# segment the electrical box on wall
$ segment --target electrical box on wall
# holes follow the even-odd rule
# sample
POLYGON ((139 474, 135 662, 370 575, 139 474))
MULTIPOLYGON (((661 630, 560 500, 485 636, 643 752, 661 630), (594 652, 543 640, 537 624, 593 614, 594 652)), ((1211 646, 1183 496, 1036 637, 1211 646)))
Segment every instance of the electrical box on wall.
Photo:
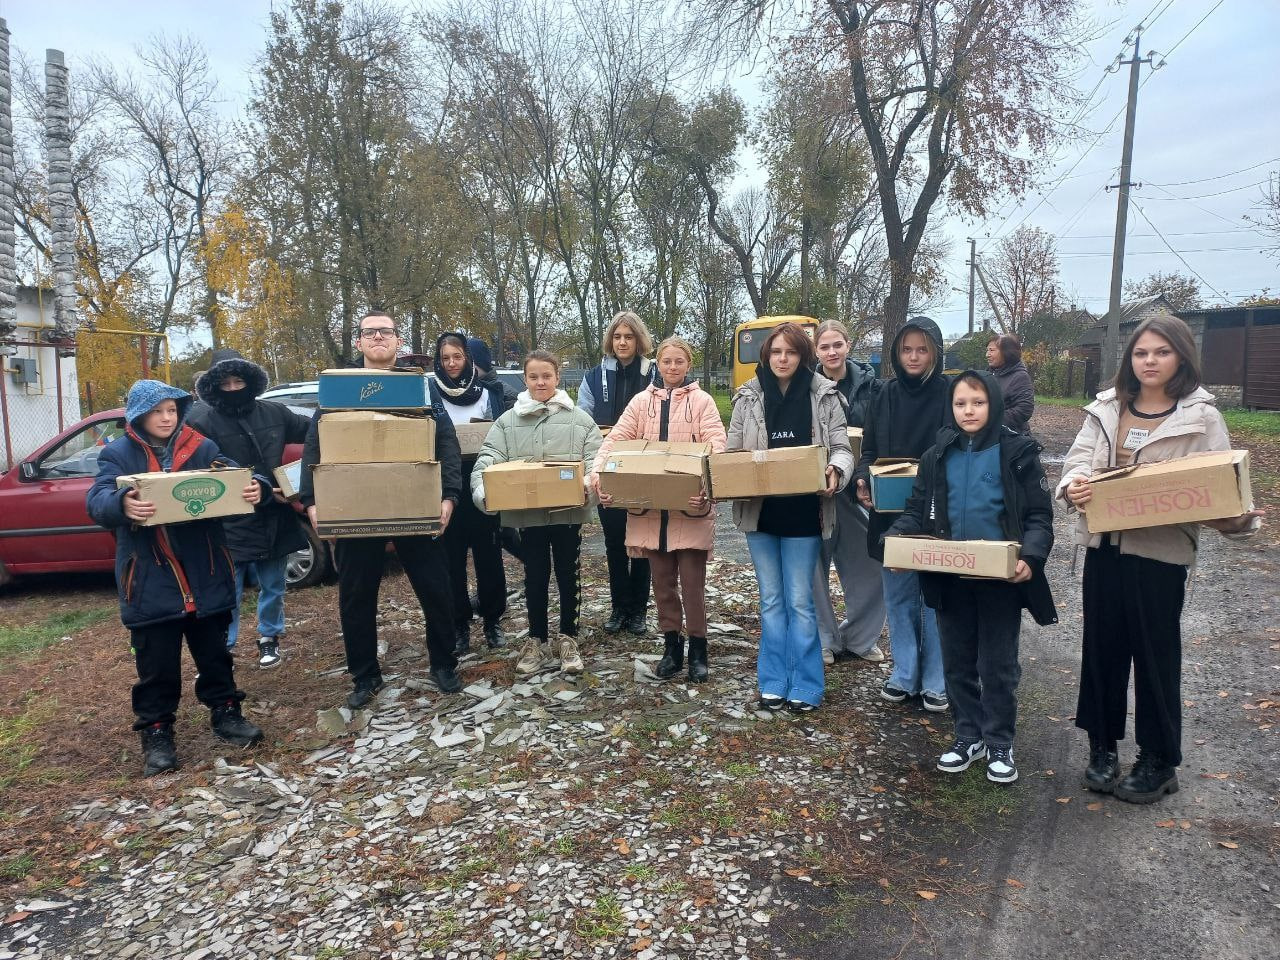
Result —
POLYGON ((13 357, 8 360, 9 371, 13 376, 15 383, 21 385, 29 385, 37 383, 38 378, 36 362, 33 358, 23 358, 13 357))

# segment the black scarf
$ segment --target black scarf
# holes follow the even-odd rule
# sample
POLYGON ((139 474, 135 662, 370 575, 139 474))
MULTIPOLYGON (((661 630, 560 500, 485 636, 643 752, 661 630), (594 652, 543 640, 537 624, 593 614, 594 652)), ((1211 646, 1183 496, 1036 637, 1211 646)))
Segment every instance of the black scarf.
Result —
POLYGON ((242 418, 247 416, 254 410, 257 398, 253 391, 247 387, 230 391, 224 390, 220 387, 208 393, 209 405, 219 413, 231 418, 242 418))
POLYGON ((765 424, 769 437, 768 447, 772 448, 809 445, 812 441, 813 430, 810 388, 814 372, 802 366, 793 376, 785 393, 781 390, 777 377, 765 362, 757 364, 757 378, 760 383, 764 394, 765 424))
POLYGON ((480 400, 484 392, 477 370, 466 347, 462 348, 466 360, 462 370, 456 379, 446 373, 439 360, 441 345, 447 337, 455 337, 466 343, 465 337, 455 332, 445 332, 437 339, 434 363, 434 374, 441 397, 447 402, 460 406, 472 406, 480 400))

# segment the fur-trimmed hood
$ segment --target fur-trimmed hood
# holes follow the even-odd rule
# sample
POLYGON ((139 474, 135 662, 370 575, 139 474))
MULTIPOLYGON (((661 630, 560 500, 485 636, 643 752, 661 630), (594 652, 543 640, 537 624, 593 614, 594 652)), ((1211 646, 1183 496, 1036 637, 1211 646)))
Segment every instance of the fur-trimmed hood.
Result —
POLYGON ((196 380, 195 391, 199 399, 213 408, 234 416, 243 411, 244 399, 256 400, 268 387, 268 377, 264 368, 244 358, 236 351, 229 349, 221 349, 213 352, 213 362, 209 369, 196 380), (239 404, 228 404, 226 394, 221 388, 226 379, 232 376, 240 377, 245 383, 244 391, 238 391, 241 399, 239 404))

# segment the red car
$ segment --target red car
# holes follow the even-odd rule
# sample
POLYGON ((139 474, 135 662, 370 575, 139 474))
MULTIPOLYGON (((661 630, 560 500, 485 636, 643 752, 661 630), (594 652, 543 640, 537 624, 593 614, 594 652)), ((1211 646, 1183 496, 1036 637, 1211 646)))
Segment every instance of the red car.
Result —
MULTIPOLYGON (((114 568, 115 536, 89 519, 85 505, 86 495, 97 473, 97 457, 101 448, 125 432, 124 410, 119 408, 97 413, 67 429, 0 476, 0 584, 17 575, 68 572, 111 572, 114 568)), ((307 586, 321 581, 331 566, 328 552, 309 524, 303 524, 311 546, 289 556, 286 578, 289 586, 307 586)), ((285 447, 286 462, 300 458, 301 445, 285 447)))

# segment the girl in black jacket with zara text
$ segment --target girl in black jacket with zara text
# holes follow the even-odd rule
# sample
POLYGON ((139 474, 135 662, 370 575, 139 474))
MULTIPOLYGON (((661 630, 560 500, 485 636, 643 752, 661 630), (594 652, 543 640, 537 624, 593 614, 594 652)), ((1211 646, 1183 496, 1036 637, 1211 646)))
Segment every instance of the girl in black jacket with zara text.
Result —
POLYGON ((968 370, 953 381, 950 394, 953 424, 938 431, 936 444, 922 455, 912 495, 887 535, 927 534, 948 540, 1006 540, 1021 543, 1014 581, 968 579, 953 574, 920 573, 921 587, 926 603, 937 612, 946 685, 955 716, 955 744, 939 759, 938 770, 957 773, 984 756, 988 758, 987 777, 995 783, 1012 783, 1018 776, 1013 756, 1017 685, 1019 680, 1018 645, 1022 609, 1026 607, 1040 625, 1058 622, 1044 567, 1053 543, 1053 503, 1040 459, 1040 443, 1003 425, 1003 397, 992 374, 968 370))

